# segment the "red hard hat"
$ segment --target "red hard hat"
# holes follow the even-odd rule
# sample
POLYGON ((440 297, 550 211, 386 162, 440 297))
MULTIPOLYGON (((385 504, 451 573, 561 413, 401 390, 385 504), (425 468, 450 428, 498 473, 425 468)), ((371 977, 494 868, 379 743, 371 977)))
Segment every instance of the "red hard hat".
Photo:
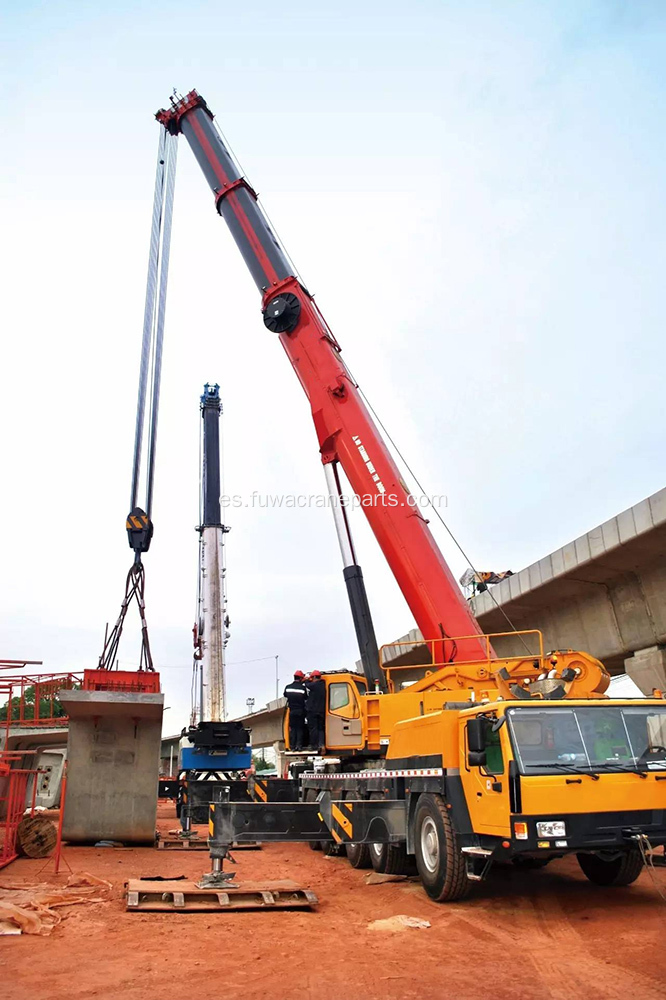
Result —
POLYGON ((304 673, 300 670, 298 670, 294 672, 294 678, 304 678, 304 673))
POLYGON ((318 670, 314 670, 311 672, 311 676, 314 677, 321 677, 322 675, 320 671, 318 670))

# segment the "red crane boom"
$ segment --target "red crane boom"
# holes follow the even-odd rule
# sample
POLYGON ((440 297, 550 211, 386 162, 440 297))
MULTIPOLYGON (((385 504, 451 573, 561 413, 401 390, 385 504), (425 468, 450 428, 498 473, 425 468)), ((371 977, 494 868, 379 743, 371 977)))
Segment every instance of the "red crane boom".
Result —
POLYGON ((156 118, 172 135, 183 134, 191 147, 214 194, 217 211, 224 218, 261 293, 265 326, 278 336, 309 400, 323 464, 340 463, 355 494, 361 497, 367 520, 425 639, 442 639, 442 660, 478 660, 487 657, 486 642, 473 637, 482 633, 427 525, 405 483, 341 357, 341 349, 309 292, 299 281, 290 262, 276 238, 251 186, 247 183, 213 122, 213 116, 202 97, 194 89, 186 97, 172 100, 172 107, 158 112, 156 118), (451 636, 472 636, 456 643, 445 641, 451 636))

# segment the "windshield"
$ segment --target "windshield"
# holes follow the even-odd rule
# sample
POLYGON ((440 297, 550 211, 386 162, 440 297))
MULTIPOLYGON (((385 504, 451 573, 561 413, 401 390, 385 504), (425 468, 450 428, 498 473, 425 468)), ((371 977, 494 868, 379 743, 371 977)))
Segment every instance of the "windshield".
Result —
POLYGON ((559 769, 614 770, 666 770, 666 706, 610 706, 606 704, 592 707, 514 708, 506 710, 516 760, 522 773, 546 772, 559 769))

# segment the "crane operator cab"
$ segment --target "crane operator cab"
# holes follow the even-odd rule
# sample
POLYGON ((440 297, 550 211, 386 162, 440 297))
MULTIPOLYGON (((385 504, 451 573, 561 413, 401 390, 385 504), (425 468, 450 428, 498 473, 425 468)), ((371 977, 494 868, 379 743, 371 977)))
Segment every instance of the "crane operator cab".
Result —
MULTIPOLYGON (((351 752, 362 749, 365 744, 361 705, 361 696, 367 692, 367 681, 362 675, 349 672, 335 672, 319 674, 325 685, 325 745, 314 747, 311 725, 306 712, 306 726, 309 732, 309 754, 322 749, 332 753, 340 751, 351 752)), ((296 750, 290 746, 289 708, 286 707, 283 725, 285 747, 290 753, 296 750)))

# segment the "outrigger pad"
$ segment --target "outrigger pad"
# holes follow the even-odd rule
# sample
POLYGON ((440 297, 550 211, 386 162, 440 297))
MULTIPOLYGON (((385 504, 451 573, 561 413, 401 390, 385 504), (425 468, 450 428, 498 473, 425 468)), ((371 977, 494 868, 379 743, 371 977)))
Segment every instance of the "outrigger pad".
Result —
POLYGON ((133 879, 126 884, 126 910, 131 911, 189 912, 206 911, 220 912, 257 909, 267 910, 276 909, 313 909, 318 903, 318 897, 311 891, 290 880, 277 880, 269 882, 246 882, 226 885, 223 889, 200 889, 192 881, 152 881, 133 879))

